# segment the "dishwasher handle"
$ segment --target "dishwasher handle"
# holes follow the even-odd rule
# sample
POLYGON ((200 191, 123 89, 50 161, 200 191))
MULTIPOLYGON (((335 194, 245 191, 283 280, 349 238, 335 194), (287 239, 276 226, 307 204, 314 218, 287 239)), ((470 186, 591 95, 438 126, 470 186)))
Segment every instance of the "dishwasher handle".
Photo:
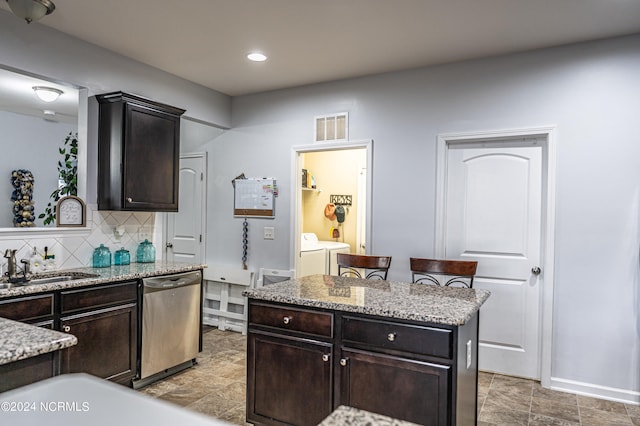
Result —
POLYGON ((180 287, 185 285, 200 284, 201 278, 200 273, 194 273, 190 274, 185 274, 153 278, 143 279, 144 287, 156 289, 164 289, 180 287))

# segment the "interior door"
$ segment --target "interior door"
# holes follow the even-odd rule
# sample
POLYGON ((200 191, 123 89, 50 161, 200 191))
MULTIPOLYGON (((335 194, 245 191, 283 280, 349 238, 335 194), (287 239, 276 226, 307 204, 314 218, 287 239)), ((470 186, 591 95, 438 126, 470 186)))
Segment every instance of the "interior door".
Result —
POLYGON ((449 146, 447 157, 447 178, 445 225, 445 257, 479 261, 474 287, 490 290, 491 296, 481 309, 479 337, 479 369, 534 379, 540 378, 540 311, 541 285, 539 278, 541 259, 542 148, 535 139, 523 142, 521 138, 510 142, 453 144, 449 146))
POLYGON ((204 258, 204 210, 206 205, 205 176, 206 159, 204 155, 186 156, 180 158, 179 185, 179 212, 167 214, 166 251, 166 257, 167 261, 198 263, 202 263, 204 258))

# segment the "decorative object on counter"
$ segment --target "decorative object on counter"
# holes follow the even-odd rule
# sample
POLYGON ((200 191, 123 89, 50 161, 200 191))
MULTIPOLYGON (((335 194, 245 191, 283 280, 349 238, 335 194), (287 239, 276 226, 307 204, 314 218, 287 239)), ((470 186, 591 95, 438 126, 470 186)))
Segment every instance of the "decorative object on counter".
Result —
MULTIPOLYGON (((50 195, 51 202, 49 202, 44 213, 39 214, 38 218, 43 219, 43 224, 46 225, 56 223, 56 207, 59 200, 63 197, 68 195, 77 196, 77 174, 78 134, 70 132, 65 139, 62 147, 59 148, 59 152, 62 157, 58 162, 58 169, 60 185, 50 195)), ((74 226, 85 226, 83 224, 74 226)))
POLYGON ((11 182, 14 189, 11 195, 11 200, 13 204, 13 223, 15 227, 31 227, 35 226, 35 218, 33 197, 34 183, 34 177, 31 171, 24 169, 12 170, 11 178, 11 182))
POLYGON ((130 252, 123 247, 121 249, 116 251, 114 257, 114 264, 117 265, 129 265, 130 263, 130 252))
POLYGON ((136 254, 136 262, 141 263, 151 263, 155 262, 155 257, 156 253, 155 248, 151 242, 146 239, 140 243, 137 249, 136 254))
POLYGON ((56 206, 56 226, 61 227, 81 227, 86 225, 86 207, 84 201, 80 198, 73 195, 63 197, 59 200, 56 206))
POLYGON ((110 267, 111 265, 111 253, 108 247, 104 246, 104 244, 100 244, 100 246, 94 250, 93 255, 93 267, 97 268, 110 267))

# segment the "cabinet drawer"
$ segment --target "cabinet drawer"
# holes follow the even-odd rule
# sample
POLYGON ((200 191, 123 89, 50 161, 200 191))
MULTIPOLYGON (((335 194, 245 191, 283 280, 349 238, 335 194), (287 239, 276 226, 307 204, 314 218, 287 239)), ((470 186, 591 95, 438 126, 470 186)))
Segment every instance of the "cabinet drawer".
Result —
POLYGON ((252 304, 249 311, 249 324, 273 327, 281 329, 306 333, 331 338, 333 331, 333 313, 311 311, 300 309, 268 306, 260 304, 252 304))
POLYGON ((431 327, 413 325, 391 322, 350 317, 346 316, 342 322, 342 334, 344 343, 353 343, 423 355, 433 356, 450 359, 453 355, 453 330, 431 327))
POLYGON ((136 280, 132 282, 127 282, 110 285, 94 288, 65 291, 61 292, 61 313, 66 313, 89 308, 94 308, 132 302, 137 300, 137 290, 138 284, 136 280))
POLYGON ((53 316, 54 298, 53 294, 44 294, 35 296, 5 301, 0 301, 0 317, 20 321, 32 321, 53 316))

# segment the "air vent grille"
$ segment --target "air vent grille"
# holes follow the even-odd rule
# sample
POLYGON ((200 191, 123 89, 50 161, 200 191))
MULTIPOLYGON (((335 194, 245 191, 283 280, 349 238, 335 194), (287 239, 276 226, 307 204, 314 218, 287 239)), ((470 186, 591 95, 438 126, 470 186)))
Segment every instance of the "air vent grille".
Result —
POLYGON ((345 112, 341 113, 315 117, 315 142, 326 141, 344 141, 348 140, 348 113, 345 112))

